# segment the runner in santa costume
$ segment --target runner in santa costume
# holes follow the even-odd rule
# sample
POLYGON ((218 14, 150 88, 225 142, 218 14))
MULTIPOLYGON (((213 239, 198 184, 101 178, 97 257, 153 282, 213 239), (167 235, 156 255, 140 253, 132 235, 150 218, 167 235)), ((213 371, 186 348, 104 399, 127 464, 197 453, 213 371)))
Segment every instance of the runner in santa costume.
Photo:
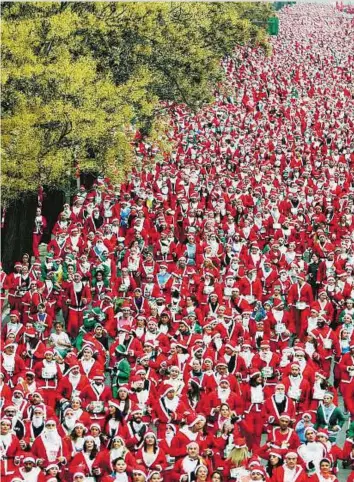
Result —
POLYGON ((79 364, 75 360, 60 381, 58 387, 58 391, 62 399, 69 400, 73 397, 77 396, 80 397, 83 389, 88 386, 89 380, 86 375, 80 374, 80 368, 79 364))
POLYGON ((22 281, 22 263, 17 261, 14 265, 14 271, 8 275, 7 285, 8 289, 8 299, 11 310, 16 310, 19 312, 21 309, 21 300, 22 294, 20 289, 22 281))
POLYGON ((333 474, 333 471, 331 459, 327 457, 325 457, 320 461, 319 472, 310 477, 310 480, 314 482, 320 482, 325 481, 334 482, 338 482, 338 480, 335 474, 333 474))
POLYGON ((278 450, 284 458, 286 453, 290 450, 292 451, 297 449, 300 444, 298 436, 293 428, 289 427, 291 421, 290 414, 285 412, 279 416, 279 426, 274 427, 269 429, 266 443, 257 451, 257 455, 261 456, 262 458, 267 459, 269 455, 269 452, 272 448, 278 450))
POLYGON ((5 341, 8 337, 10 333, 14 333, 15 335, 15 341, 18 343, 20 340, 25 328, 21 321, 21 317, 20 312, 16 310, 12 310, 10 313, 10 319, 5 326, 2 331, 2 339, 5 341))
POLYGON ((340 388, 347 411, 350 413, 352 418, 354 417, 354 401, 352 396, 354 389, 354 335, 353 333, 350 342, 350 350, 348 353, 344 354, 340 363, 339 366, 341 373, 341 379, 340 388))
POLYGON ((283 300, 277 299, 273 299, 272 307, 271 311, 272 315, 270 318, 270 327, 271 331, 270 336, 270 346, 272 353, 278 350, 281 351, 288 346, 290 338, 291 333, 294 333, 294 325, 291 318, 289 312, 284 310, 285 305, 283 300))
POLYGON ((78 336, 79 328, 83 322, 83 312, 85 308, 91 301, 91 294, 90 290, 88 286, 83 284, 80 273, 75 273, 73 278, 73 282, 69 284, 68 293, 68 297, 66 302, 69 308, 67 328, 67 331, 71 338, 76 338, 77 334, 78 336))
POLYGON ((41 434, 37 437, 33 443, 31 451, 33 455, 37 459, 37 463, 41 468, 49 463, 56 463, 60 466, 66 466, 70 459, 70 454, 67 446, 58 432, 57 427, 57 422, 53 419, 48 419, 45 423, 45 428, 41 434))
POLYGON ((92 379, 91 383, 82 390, 81 395, 82 400, 83 404, 83 408, 87 410, 91 416, 91 420, 99 423, 102 428, 105 416, 108 402, 112 399, 112 392, 110 387, 104 384, 105 376, 103 372, 98 370, 92 375, 92 379))
POLYGON ((121 406, 119 400, 110 400, 108 403, 108 414, 105 419, 105 422, 103 428, 103 432, 107 435, 108 439, 107 447, 111 448, 113 440, 116 436, 121 436, 124 440, 127 435, 127 431, 125 425, 122 413, 120 410, 121 406))
POLYGON ((159 421, 158 428, 158 433, 160 438, 163 438, 166 429, 166 425, 172 423, 177 425, 183 421, 190 413, 188 406, 186 406, 181 397, 176 395, 175 387, 167 382, 161 385, 160 392, 158 398, 152 407, 153 411, 152 416, 155 421, 159 421))
POLYGON ((260 346, 260 351, 252 360, 252 368, 260 371, 265 382, 264 388, 265 394, 269 395, 273 394, 280 375, 278 369, 280 361, 279 355, 270 351, 270 343, 267 339, 262 339, 260 346))
POLYGON ((16 435, 12 432, 11 427, 11 420, 7 418, 2 418, 0 422, 0 473, 1 477, 5 480, 10 480, 9 478, 15 473, 16 467, 20 460, 21 450, 19 441, 16 435))
POLYGON ((328 456, 331 461, 334 473, 338 473, 338 460, 345 460, 345 443, 343 449, 343 450, 337 445, 329 440, 329 435, 328 430, 324 429, 318 429, 317 432, 316 440, 324 444, 326 448, 328 456))
POLYGON ((280 417, 283 413, 287 413, 291 416, 291 420, 295 420, 296 415, 295 412, 295 405, 293 401, 285 392, 285 385, 282 383, 278 383, 275 387, 275 393, 266 399, 263 406, 262 411, 262 416, 264 420, 265 426, 270 428, 273 426, 278 426, 280 417))
POLYGON ((312 427, 306 427, 304 433, 306 442, 300 445, 297 450, 298 455, 301 462, 306 469, 307 473, 311 475, 319 470, 320 460, 327 456, 327 451, 326 447, 322 442, 316 441, 316 437, 317 431, 312 427))
POLYGON ((249 384, 243 386, 242 394, 244 402, 244 419, 240 425, 244 431, 248 448, 253 451, 257 450, 260 445, 261 436, 263 428, 262 408, 265 400, 264 389, 264 380, 260 371, 256 369, 251 370, 249 384))
POLYGON ((340 408, 333 403, 334 395, 332 392, 327 391, 324 395, 323 402, 319 406, 317 410, 315 428, 327 429, 329 433, 331 442, 335 442, 338 434, 345 422, 345 418, 340 408))
POLYGON ((166 461, 166 455, 159 445, 158 441, 154 432, 150 431, 144 435, 144 442, 143 447, 138 450, 136 454, 136 463, 143 466, 150 471, 155 470, 159 470, 160 472, 166 469, 167 464, 166 461))
POLYGON ((272 475, 272 482, 307 482, 308 480, 307 474, 301 465, 297 464, 298 460, 298 454, 295 452, 288 452, 285 457, 285 462, 283 466, 277 467, 274 471, 272 475))
POLYGON ((15 353, 15 344, 10 341, 5 341, 3 344, 3 350, 1 354, 1 364, 4 376, 4 381, 8 386, 12 388, 17 382, 19 378, 24 376, 26 370, 25 363, 19 355, 15 353))
POLYGON ((36 466, 36 461, 33 457, 29 456, 25 456, 22 461, 22 464, 17 469, 14 475, 15 477, 19 477, 22 480, 26 482, 38 482, 41 474, 41 469, 36 466))
POLYGON ((107 450, 102 447, 99 449, 96 444, 94 437, 88 435, 84 437, 84 442, 82 451, 77 453, 70 462, 68 466, 69 473, 75 473, 78 469, 84 472, 86 480, 92 478, 93 481, 98 477, 106 476, 106 460, 109 455, 107 450))
POLYGON ((261 281, 257 277, 257 268, 251 265, 247 266, 247 275, 241 278, 238 284, 240 290, 240 294, 245 297, 246 301, 252 306, 258 300, 262 300, 262 286, 261 281))
POLYGON ((34 371, 40 383, 40 386, 43 393, 43 397, 47 405, 55 409, 58 398, 58 394, 57 390, 60 382, 62 378, 62 374, 54 358, 54 353, 52 349, 46 349, 44 352, 44 359, 36 363, 34 367, 34 371))
POLYGON ((290 374, 283 379, 287 395, 292 399, 295 404, 296 410, 296 414, 300 414, 308 410, 309 405, 310 401, 310 385, 307 379, 304 378, 301 373, 299 364, 297 361, 290 364, 290 374))
POLYGON ((308 316, 310 311, 309 309, 313 302, 313 296, 311 287, 306 281, 306 274, 299 274, 297 277, 297 282, 292 285, 289 290, 288 297, 288 304, 292 309, 292 314, 295 321, 296 333, 299 338, 303 339, 306 328, 306 319, 308 316))
POLYGON ((179 482, 185 480, 191 480, 196 470, 200 465, 204 465, 210 472, 211 466, 210 461, 204 458, 200 455, 200 447, 197 442, 193 441, 194 442, 189 442, 186 446, 187 455, 185 457, 181 458, 175 463, 171 476, 171 480, 174 482, 179 482), (187 475, 187 478, 183 477, 187 475))
POLYGON ((99 358, 98 353, 95 349, 93 344, 89 342, 90 343, 84 345, 79 353, 79 364, 80 370, 86 377, 91 378, 93 374, 97 372, 97 370, 101 371, 104 367, 104 363, 105 359, 104 359, 103 363, 95 358, 99 358), (96 355, 94 358, 94 354, 96 355))
POLYGON ((32 369, 35 363, 43 359, 44 359, 44 353, 46 349, 45 345, 39 338, 38 334, 34 328, 28 326, 23 333, 23 343, 20 344, 18 350, 24 360, 27 369, 32 369))
POLYGON ((143 413, 142 409, 137 406, 133 405, 131 410, 129 414, 129 419, 126 424, 127 432, 127 436, 125 440, 128 448, 133 452, 135 452, 143 446, 144 438, 145 435, 148 431, 148 425, 143 420, 143 413))
POLYGON ((323 317, 319 317, 317 320, 317 327, 312 332, 316 339, 318 345, 318 349, 322 351, 321 367, 323 371, 328 379, 330 375, 330 370, 333 357, 340 357, 341 351, 337 335, 328 325, 329 321, 323 317))
POLYGON ((230 384, 228 378, 221 378, 219 382, 218 387, 216 391, 210 394, 205 402, 205 413, 212 416, 218 413, 220 409, 221 404, 226 403, 235 414, 239 416, 243 413, 243 401, 241 396, 231 391, 230 384))
POLYGON ((206 418, 202 415, 191 415, 187 417, 187 423, 179 430, 174 438, 174 444, 171 448, 170 454, 174 457, 179 458, 183 457, 187 454, 186 447, 191 442, 196 442, 200 448, 201 454, 207 448, 206 439, 203 435, 203 428, 206 423, 206 418))

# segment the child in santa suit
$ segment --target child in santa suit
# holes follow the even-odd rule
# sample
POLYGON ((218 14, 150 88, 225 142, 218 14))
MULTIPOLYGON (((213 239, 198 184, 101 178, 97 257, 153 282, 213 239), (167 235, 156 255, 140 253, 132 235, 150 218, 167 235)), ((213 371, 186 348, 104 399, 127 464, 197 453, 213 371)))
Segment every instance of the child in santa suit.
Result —
POLYGON ((11 476, 15 473, 16 467, 16 463, 20 461, 21 450, 19 441, 17 437, 11 430, 11 426, 12 424, 10 418, 2 418, 0 422, 0 473, 2 480, 10 480, 11 476))

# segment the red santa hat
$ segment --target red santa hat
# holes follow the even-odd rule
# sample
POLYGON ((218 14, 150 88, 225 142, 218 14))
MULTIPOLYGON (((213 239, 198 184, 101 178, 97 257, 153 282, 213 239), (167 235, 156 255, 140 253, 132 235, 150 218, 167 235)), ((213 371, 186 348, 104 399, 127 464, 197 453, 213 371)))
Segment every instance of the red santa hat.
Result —
POLYGON ((224 377, 222 378, 221 378, 218 384, 221 385, 221 383, 227 383, 230 387, 230 380, 229 382, 228 378, 224 377))
POLYGON ((286 419, 290 421, 291 419, 291 417, 289 413, 287 412, 282 413, 279 417, 279 419, 284 418, 282 419, 286 419))
POLYGON ((4 345, 4 349, 8 348, 9 347, 17 345, 11 340, 7 339, 6 341, 5 339, 4 345))
POLYGON ((323 379, 327 379, 327 377, 323 370, 318 370, 315 372, 315 376, 321 377, 323 379))
POLYGON ((239 437, 234 440, 234 447, 237 448, 246 448, 247 446, 245 438, 239 437))
POLYGON ((93 380, 97 379, 98 380, 103 380, 105 379, 105 375, 103 371, 98 369, 93 373, 92 378, 93 380))
POLYGON ((317 438, 318 436, 322 436, 326 437, 327 441, 329 438, 329 433, 327 429, 321 428, 317 431, 317 438))
POLYGON ((20 319, 20 315, 19 311, 15 310, 11 310, 10 315, 10 317, 15 317, 19 320, 20 319))
POLYGON ((256 466, 252 467, 251 471, 251 475, 254 474, 261 474, 265 480, 266 476, 266 473, 264 468, 262 467, 264 466, 258 465, 260 466, 256 466))
POLYGON ((147 474, 145 467, 140 465, 137 465, 132 471, 133 475, 136 474, 138 474, 144 476, 146 480, 147 474))
POLYGON ((281 306, 285 305, 284 304, 284 301, 280 299, 276 298, 274 298, 273 301, 273 307, 275 308, 281 306))
POLYGON ((134 404, 132 407, 131 412, 130 412, 132 415, 136 413, 143 412, 143 410, 138 406, 140 405, 134 404))
POLYGON ((256 369, 252 369, 250 372, 250 378, 257 377, 255 376, 260 376, 261 374, 261 372, 260 371, 256 369))
POLYGON ((260 345, 260 348, 270 348, 270 344, 269 340, 265 339, 263 340, 262 341, 260 345))
POLYGON ((34 338, 37 334, 36 330, 32 327, 27 327, 24 332, 24 335, 28 336, 26 337, 34 338))
POLYGON ((269 456, 275 456, 279 458, 280 459, 284 458, 283 457, 283 453, 279 450, 272 448, 269 452, 269 456))
POLYGON ((6 417, 2 417, 0 421, 1 424, 6 423, 6 424, 11 426, 12 424, 12 422, 10 418, 6 417))
POLYGON ((216 367, 221 366, 228 366, 228 365, 224 357, 220 357, 217 362, 216 365, 216 367))
POLYGON ((167 393, 171 391, 175 391, 175 387, 171 384, 167 383, 165 383, 161 385, 160 391, 159 395, 161 398, 167 395, 167 393))
MULTIPOLYGON (((78 477, 83 478, 85 478, 86 477, 84 472, 78 471, 74 473, 73 477, 74 479, 78 477)), ((54 480, 58 480, 57 479, 53 477, 54 480)))
POLYGON ((201 421, 207 422, 206 421, 206 419, 204 415, 199 414, 195 416, 194 414, 191 414, 187 416, 187 421, 188 427, 192 427, 197 423, 201 421))

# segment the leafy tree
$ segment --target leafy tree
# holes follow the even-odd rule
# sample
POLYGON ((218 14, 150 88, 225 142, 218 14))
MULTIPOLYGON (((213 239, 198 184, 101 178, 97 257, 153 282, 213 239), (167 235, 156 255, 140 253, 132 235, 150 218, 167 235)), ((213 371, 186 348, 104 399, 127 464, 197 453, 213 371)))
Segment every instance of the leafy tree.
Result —
POLYGON ((27 192, 35 192, 40 184, 62 189, 78 168, 82 171, 105 172, 118 182, 130 168, 133 156, 132 145, 134 129, 139 128, 145 135, 153 133, 163 143, 161 132, 160 101, 182 102, 194 109, 212 100, 213 85, 223 78, 219 58, 231 52, 235 45, 250 42, 267 48, 265 32, 250 21, 254 17, 258 23, 260 18, 267 19, 272 10, 266 4, 204 3, 87 3, 46 2, 42 3, 2 3, 2 74, 2 170, 3 198, 7 203, 27 192))

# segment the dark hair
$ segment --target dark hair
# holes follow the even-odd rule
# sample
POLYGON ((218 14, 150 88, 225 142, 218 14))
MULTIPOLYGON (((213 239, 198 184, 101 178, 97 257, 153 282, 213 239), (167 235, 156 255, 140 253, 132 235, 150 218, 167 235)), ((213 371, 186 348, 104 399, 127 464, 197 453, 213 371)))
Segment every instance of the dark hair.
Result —
POLYGON ((269 462, 271 461, 269 459, 266 467, 266 471, 270 478, 271 476, 272 478, 273 470, 276 468, 282 466, 284 462, 282 458, 280 457, 277 458, 279 459, 277 463, 278 464, 273 465, 269 462))
MULTIPOLYGON (((156 437, 155 437, 154 441, 154 445, 153 452, 156 453, 158 448, 158 443, 156 437)), ((147 447, 146 439, 145 441, 144 439, 143 450, 146 451, 147 447)))
POLYGON ((121 422, 123 421, 123 416, 121 411, 116 407, 113 408, 115 408, 115 412, 112 414, 107 415, 106 420, 106 422, 113 419, 114 420, 121 422))
MULTIPOLYGON (((257 380, 259 376, 262 376, 260 375, 255 375, 251 377, 249 383, 250 386, 253 387, 257 386, 256 378, 257 380)), ((263 386, 263 382, 262 380, 262 384, 263 386)))
MULTIPOLYGON (((124 401, 124 407, 123 411, 120 411, 121 415, 123 418, 127 416, 129 412, 130 405, 129 392, 128 395, 126 399, 124 401)), ((118 389, 117 398, 119 400, 120 400, 119 395, 119 391, 118 389)))
POLYGON ((223 482, 223 478, 222 473, 217 470, 216 470, 211 474, 211 478, 215 475, 219 475, 220 479, 220 482, 223 482))
POLYGON ((124 461, 122 462, 126 463, 124 458, 122 457, 117 457, 119 458, 115 458, 112 462, 112 466, 114 467, 118 461, 124 461))
MULTIPOLYGON (((94 460, 98 453, 98 448, 96 442, 94 442, 94 446, 89 457, 91 459, 89 460, 94 460)), ((87 446, 87 439, 84 443, 83 447, 83 451, 86 452, 87 446)))
POLYGON ((193 398, 196 398, 199 402, 200 398, 200 391, 201 391, 200 387, 194 380, 190 380, 191 389, 188 389, 187 394, 189 400, 192 401, 193 398))

